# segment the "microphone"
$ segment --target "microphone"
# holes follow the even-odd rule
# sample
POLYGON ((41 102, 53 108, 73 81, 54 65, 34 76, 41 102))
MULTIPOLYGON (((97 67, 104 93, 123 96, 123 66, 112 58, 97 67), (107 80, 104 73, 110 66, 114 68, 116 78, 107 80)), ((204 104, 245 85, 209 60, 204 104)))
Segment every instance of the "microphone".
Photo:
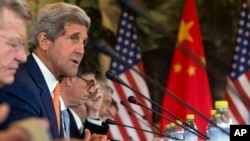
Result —
MULTIPOLYGON (((157 86, 162 90, 168 95, 175 100, 193 112, 198 115, 203 119, 212 125, 219 129, 226 134, 229 135, 229 134, 226 130, 219 126, 214 122, 212 121, 200 112, 187 103, 177 96, 167 89, 166 89, 158 83, 151 78, 141 73, 137 70, 132 67, 132 70, 139 74, 142 77, 147 79, 148 81, 157 86)), ((183 120, 182 120, 166 109, 150 99, 143 94, 136 90, 131 87, 122 80, 119 77, 119 76, 110 70, 109 69, 106 73, 106 77, 111 80, 118 83, 123 85, 130 89, 130 90, 134 92, 148 101, 156 106, 176 119, 178 119, 184 123, 183 120), (108 75, 111 74, 113 75, 108 75)))
POLYGON ((140 105, 140 102, 139 104, 134 96, 129 96, 128 99, 129 102, 135 104, 140 105))
POLYGON ((110 70, 106 72, 106 77, 113 81, 121 84, 127 87, 129 86, 117 75, 115 75, 117 74, 113 71, 110 70))
MULTIPOLYGON (((210 138, 200 132, 196 129, 182 121, 185 126, 179 124, 165 116, 158 112, 152 109, 151 109, 145 105, 141 104, 143 103, 138 102, 134 96, 129 96, 128 99, 129 102, 140 106, 147 109, 148 110, 155 113, 159 115, 165 119, 176 124, 177 125, 183 128, 196 135, 206 140, 210 140, 208 139, 210 138)), ((178 120, 180 120, 179 118, 178 120)))
POLYGON ((95 43, 94 47, 97 51, 101 52, 109 56, 116 56, 113 58, 119 58, 119 56, 113 51, 114 50, 109 47, 107 47, 107 46, 103 41, 99 40, 95 43))
MULTIPOLYGON (((96 42, 94 46, 94 47, 96 50, 105 54, 112 57, 112 59, 117 60, 119 62, 120 62, 126 66, 127 66, 135 71, 137 71, 134 67, 130 66, 132 65, 130 64, 120 57, 114 50, 107 46, 104 42, 99 40, 99 41, 96 42)), ((138 73, 140 73, 139 70, 138 73)))
MULTIPOLYGON (((185 122, 183 121, 179 118, 164 108, 158 104, 147 97, 145 95, 134 89, 128 85, 122 80, 121 80, 119 76, 114 73, 113 71, 109 70, 106 73, 106 77, 111 80, 118 83, 123 85, 125 86, 134 92, 148 101, 162 110, 169 114, 176 119, 180 119, 180 121, 185 122)), ((141 103, 137 103, 137 101, 132 98, 129 98, 133 100, 131 101, 136 103, 134 104, 139 104, 141 103)))
POLYGON ((135 127, 131 126, 116 122, 110 119, 106 119, 105 123, 110 125, 114 125, 126 127, 141 131, 146 132, 160 136, 162 136, 177 140, 182 140, 174 137, 168 136, 170 135, 165 135, 154 132, 147 130, 135 127))
MULTIPOLYGON (((129 109, 131 111, 135 113, 141 117, 143 117, 141 118, 147 121, 147 122, 153 126, 154 126, 154 128, 161 132, 161 129, 152 122, 147 119, 145 115, 142 115, 136 111, 131 108, 131 107, 121 100, 120 103, 122 105, 129 109)), ((129 114, 132 114, 130 111, 129 114)))

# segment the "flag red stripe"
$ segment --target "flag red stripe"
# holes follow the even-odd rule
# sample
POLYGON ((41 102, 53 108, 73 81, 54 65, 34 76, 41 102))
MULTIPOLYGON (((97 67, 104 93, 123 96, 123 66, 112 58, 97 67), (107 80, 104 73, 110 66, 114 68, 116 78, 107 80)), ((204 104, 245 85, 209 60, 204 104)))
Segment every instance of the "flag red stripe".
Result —
POLYGON ((242 85, 241 82, 237 81, 239 80, 234 80, 236 81, 233 81, 233 83, 235 86, 235 87, 239 93, 240 94, 240 98, 245 106, 245 107, 249 107, 249 105, 250 101, 248 96, 244 89, 243 89, 241 85, 242 85))
POLYGON ((145 74, 141 72, 144 72, 144 69, 142 63, 143 62, 139 62, 137 65, 138 69, 142 74, 145 74))
POLYGON ((229 107, 231 111, 238 123, 245 124, 245 122, 240 113, 238 112, 240 109, 239 110, 235 104, 237 103, 234 103, 229 95, 230 95, 227 91, 225 97, 225 98, 228 102, 229 103, 230 103, 229 107))
POLYGON ((250 74, 249 69, 250 68, 249 61, 249 56, 248 52, 250 51, 250 47, 249 44, 245 44, 245 42, 249 42, 249 36, 244 33, 249 33, 250 29, 249 30, 248 26, 250 23, 249 17, 250 15, 249 6, 247 0, 241 0, 241 6, 239 15, 238 30, 235 41, 236 42, 235 49, 230 76, 230 78, 228 78, 228 86, 227 86, 225 98, 229 101, 229 106, 232 116, 236 121, 234 122, 237 122, 241 124, 249 122, 250 102, 250 94, 249 89, 250 81, 249 83, 250 78, 250 74), (244 60, 246 61, 241 61, 244 60))
MULTIPOLYGON (((138 69, 141 73, 145 75, 144 72, 144 70, 142 62, 139 62, 137 65, 138 69)), ((148 117, 148 121, 151 122, 152 122, 152 113, 148 112, 147 112, 144 114, 148 117)), ((144 82, 147 87, 147 84, 145 80, 144 82)), ((148 98, 150 98, 149 96, 148 98)), ((145 101, 145 99, 143 100, 145 101)), ((152 108, 151 106, 150 108, 152 108)), ((139 85, 140 85, 140 84, 139 83, 139 85)), ((145 102, 145 103, 146 103, 147 102, 145 102)))
MULTIPOLYGON (((141 71, 140 73, 144 73, 141 57, 140 48, 137 35, 136 28, 134 21, 134 17, 132 11, 128 8, 124 6, 121 15, 119 25, 117 32, 117 38, 115 48, 116 53, 123 59, 128 62, 138 70, 138 72, 141 71)), ((149 97, 149 92, 144 79, 135 72, 129 67, 125 65, 121 64, 115 60, 112 60, 110 68, 117 73, 120 77, 124 79, 125 83, 129 85, 132 88, 142 93, 147 97, 149 97)), ((116 127, 112 126, 114 127, 109 129, 113 131, 111 133, 115 138, 127 141, 132 140, 140 141, 153 140, 153 135, 146 132, 141 131, 125 127, 124 126, 125 130, 121 131, 116 127), (131 137, 130 139, 126 138, 123 139, 122 136, 131 137)), ((125 125, 127 125, 141 129, 145 129, 152 131, 152 128, 146 124, 138 120, 140 116, 136 115, 137 119, 134 117, 127 113, 126 107, 119 105, 119 111, 116 119, 125 125)), ((111 82, 113 89, 118 94, 113 96, 115 100, 127 100, 128 96, 132 95, 136 97, 141 103, 151 108, 151 104, 142 97, 138 97, 133 91, 121 85, 111 82)), ((131 105, 131 109, 132 108, 142 115, 148 116, 148 119, 151 120, 152 119, 151 114, 147 109, 137 105, 131 105)))
POLYGON ((113 139, 113 137, 110 131, 110 129, 107 134, 107 135, 109 139, 113 139))
POLYGON ((250 71, 247 71, 245 74, 248 79, 249 81, 250 79, 250 71))
MULTIPOLYGON (((123 93, 122 95, 123 91, 120 84, 116 83, 113 83, 114 86, 117 92, 118 91, 119 92, 119 96, 121 100, 127 99, 126 98, 126 97, 123 93)), ((127 131, 126 131, 125 127, 119 126, 118 125, 119 131, 120 131, 122 136, 123 136, 123 139, 128 139, 129 141, 129 136, 127 131)), ((120 114, 119 114, 115 117, 115 121, 116 121, 120 123, 122 123, 120 116, 120 114)))
MULTIPOLYGON (((138 90, 140 92, 138 87, 134 80, 133 76, 132 76, 130 71, 126 72, 125 74, 128 79, 129 83, 133 89, 134 88, 136 90, 138 90)), ((147 105, 144 98, 143 97, 138 95, 138 94, 133 95, 137 98, 136 99, 144 105, 147 106, 147 105)), ((148 110, 144 108, 142 108, 143 112, 145 115, 145 116, 149 117, 151 115, 149 111, 150 110, 148 110)), ((142 93, 144 96, 146 95, 142 93)), ((151 108, 150 106, 149 108, 151 108)))
MULTIPOLYGON (((120 131, 122 136, 123 136, 123 140, 125 141, 126 140, 130 140, 129 135, 125 128, 126 127, 120 126, 118 124, 117 128, 118 126, 119 130, 120 131)), ((119 123, 122 123, 122 121, 119 115, 115 117, 115 121, 119 123)))
MULTIPOLYGON (((128 99, 127 98, 123 90, 122 89, 120 84, 114 83, 114 85, 116 89, 119 93, 120 98, 124 100, 124 99, 128 99)), ((142 128, 138 122, 137 120, 133 119, 130 118, 131 123, 132 121, 133 126, 138 128, 142 128)), ((143 132, 136 130, 136 131, 138 135, 142 140, 146 140, 146 138, 143 132)), ((118 116, 119 118, 121 117, 119 116, 118 116)), ((127 74, 126 72, 125 74, 127 74)))

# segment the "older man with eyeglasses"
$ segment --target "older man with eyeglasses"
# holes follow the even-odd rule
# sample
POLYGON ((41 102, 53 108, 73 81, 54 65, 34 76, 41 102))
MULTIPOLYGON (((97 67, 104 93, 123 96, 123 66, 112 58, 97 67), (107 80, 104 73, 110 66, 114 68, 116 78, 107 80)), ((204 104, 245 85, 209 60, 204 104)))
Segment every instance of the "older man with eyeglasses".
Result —
POLYGON ((61 96, 65 104, 65 108, 67 106, 70 119, 70 138, 83 138, 83 129, 87 128, 93 133, 102 134, 106 134, 109 128, 108 126, 104 125, 102 121, 99 117, 99 114, 103 98, 103 94, 98 91, 99 86, 96 82, 96 76, 99 72, 98 68, 91 58, 85 54, 79 66, 77 76, 64 78, 60 83, 61 89, 61 96))

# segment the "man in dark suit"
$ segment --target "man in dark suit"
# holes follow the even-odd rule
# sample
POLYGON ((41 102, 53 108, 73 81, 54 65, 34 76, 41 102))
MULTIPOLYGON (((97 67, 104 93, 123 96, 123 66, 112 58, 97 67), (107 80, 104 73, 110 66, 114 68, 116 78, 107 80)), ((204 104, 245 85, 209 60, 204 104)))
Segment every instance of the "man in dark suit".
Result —
POLYGON ((102 100, 103 102, 103 94, 98 91, 99 85, 96 81, 96 77, 99 72, 98 68, 95 62, 88 56, 85 54, 79 66, 78 72, 75 77, 68 77, 63 79, 60 84, 61 88, 61 95, 66 107, 69 107, 68 111, 70 119, 70 133, 71 137, 79 138, 83 138, 83 129, 85 128, 89 129, 93 133, 106 134, 109 128, 106 124, 104 124, 99 116, 102 100))
MULTIPOLYGON (((29 117, 40 117, 47 118, 50 124, 50 130, 51 136, 55 139, 63 137, 62 126, 61 122, 58 122, 53 102, 54 93, 53 91, 59 81, 60 81, 67 76, 75 76, 84 53, 84 44, 88 38, 87 33, 90 26, 90 19, 82 9, 74 5, 60 2, 62 3, 57 3, 49 4, 40 10, 32 23, 29 38, 30 44, 29 48, 30 54, 27 59, 26 63, 20 65, 20 66, 16 73, 14 83, 0 90, 0 102, 8 102, 11 108, 9 118, 4 123, 0 125, 1 128, 7 128, 12 122, 29 117)), ((60 105, 64 102, 60 99, 60 105)))
MULTIPOLYGON (((31 12, 27 4, 22 0, 1 0, 0 3, 0 64, 0 89, 7 85, 8 85, 14 82, 14 76, 18 67, 20 63, 26 62, 27 58, 25 52, 24 46, 24 42, 26 38, 26 21, 31 18, 31 12)), ((48 123, 44 120, 37 118, 28 118, 30 119, 21 120, 14 123, 8 129, 0 131, 0 141, 27 141, 32 138, 33 141, 38 141, 39 139, 45 141, 49 141, 49 136, 47 132, 48 123), (30 132, 30 127, 32 127, 33 132, 30 132), (35 133, 39 131, 39 134, 35 133)), ((10 110, 9 106, 5 103, 0 103, 0 124, 5 121, 8 116, 9 110, 10 110)))

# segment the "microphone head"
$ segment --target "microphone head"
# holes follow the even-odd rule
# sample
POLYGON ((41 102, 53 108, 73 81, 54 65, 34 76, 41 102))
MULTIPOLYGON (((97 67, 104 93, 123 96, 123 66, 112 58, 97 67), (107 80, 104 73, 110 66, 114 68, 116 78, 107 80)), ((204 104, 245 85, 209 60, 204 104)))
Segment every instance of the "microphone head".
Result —
POLYGON ((109 48, 107 47, 105 43, 101 41, 97 41, 94 46, 94 48, 98 51, 103 53, 112 57, 113 55, 113 51, 109 48))
POLYGON ((129 102, 135 104, 137 104, 137 101, 135 97, 133 96, 129 96, 128 99, 129 102))
POLYGON ((129 86, 122 80, 120 78, 114 71, 110 70, 108 70, 105 75, 106 75, 107 78, 113 81, 123 85, 127 87, 129 86))
POLYGON ((117 75, 114 71, 110 70, 108 70, 105 74, 107 78, 111 80, 116 82, 118 80, 116 80, 118 76, 117 75))
POLYGON ((115 125, 116 123, 112 120, 110 119, 106 119, 105 123, 107 124, 111 124, 115 125))

